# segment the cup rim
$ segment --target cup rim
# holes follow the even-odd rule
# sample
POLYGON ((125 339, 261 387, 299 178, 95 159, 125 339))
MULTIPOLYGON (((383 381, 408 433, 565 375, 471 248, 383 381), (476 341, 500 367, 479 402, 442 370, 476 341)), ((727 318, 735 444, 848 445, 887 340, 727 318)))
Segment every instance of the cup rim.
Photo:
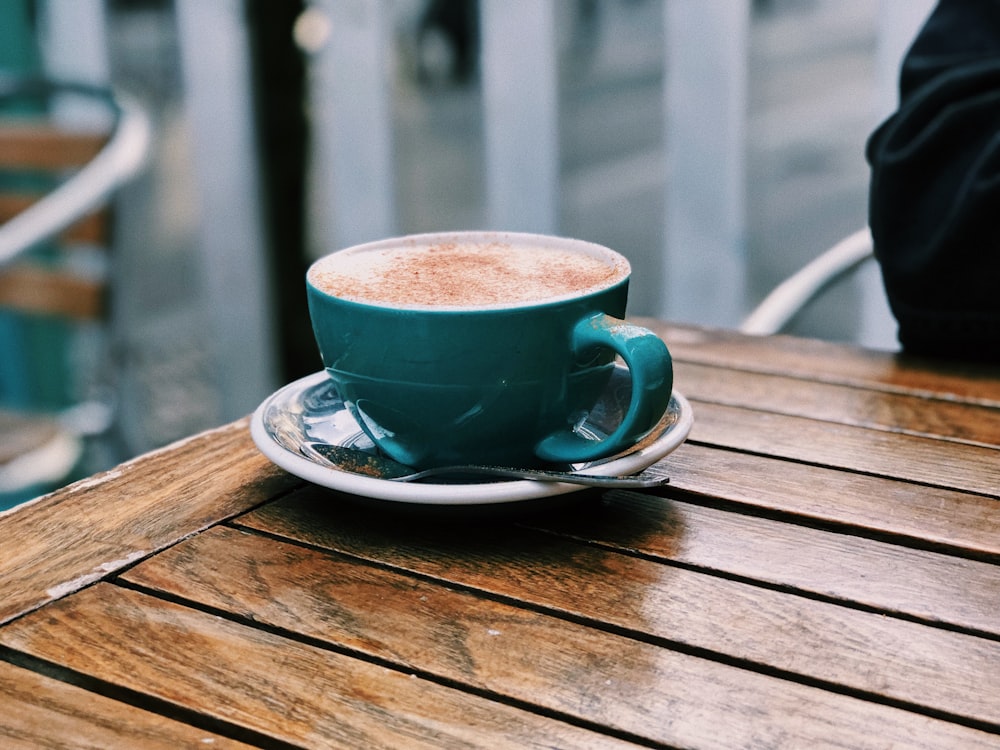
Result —
POLYGON ((414 312, 470 313, 535 309, 583 299, 608 291, 630 280, 631 264, 625 256, 610 248, 590 241, 561 236, 527 232, 482 230, 459 230, 401 235, 358 244, 343 248, 314 259, 306 273, 306 284, 312 292, 340 303, 368 308, 414 312), (338 296, 322 289, 312 282, 314 271, 330 256, 345 253, 354 253, 409 245, 418 246, 449 241, 486 242, 522 242, 586 253, 609 261, 617 273, 606 283, 578 291, 537 300, 474 305, 461 305, 402 303, 381 303, 377 301, 361 301, 338 296))

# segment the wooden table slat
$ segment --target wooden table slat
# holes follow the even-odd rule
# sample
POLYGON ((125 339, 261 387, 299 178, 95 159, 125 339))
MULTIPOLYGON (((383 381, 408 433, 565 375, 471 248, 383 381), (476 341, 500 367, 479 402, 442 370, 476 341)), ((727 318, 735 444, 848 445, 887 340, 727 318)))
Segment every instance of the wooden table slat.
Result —
MULTIPOLYGON (((261 566, 257 552, 253 579, 244 576, 235 586, 270 587, 275 606, 259 612, 265 616, 282 613, 281 623, 376 650, 392 623, 387 613, 400 614, 397 626, 412 625, 384 644, 393 656, 419 664, 427 650, 451 651, 434 664, 452 663, 458 671, 478 670, 494 679, 491 669, 542 694, 538 664, 552 670, 562 693, 581 689, 580 679, 603 682, 610 723, 633 697, 641 703, 632 719, 645 733, 662 736, 666 742, 705 747, 772 746, 778 741, 815 747, 827 747, 831 737, 813 733, 817 725, 851 747, 884 747, 887 741, 915 748, 951 746, 990 747, 996 735, 733 667, 561 625, 547 632, 536 616, 485 601, 464 617, 453 609, 456 599, 468 596, 419 584, 399 587, 378 573, 367 581, 350 578, 350 571, 314 568, 307 559, 301 574, 314 584, 311 592, 288 585, 284 571, 295 571, 295 552, 314 558, 317 552, 279 550, 275 566, 261 566), (344 598, 307 596, 325 581, 336 581, 344 598), (585 675, 560 673, 560 669, 579 670, 579 648, 587 655, 585 675), (384 606, 373 608, 370 598, 354 609, 351 597, 363 597, 374 593, 384 606), (704 722, 705 715, 727 715, 725 727, 704 722), (626 668, 636 681, 624 684, 614 681, 626 668), (595 639, 606 641, 597 653, 587 653, 595 639), (439 619, 428 621, 426 611, 440 611, 439 619), (654 688, 667 694, 640 696, 654 688), (406 619, 414 609, 426 616, 406 619), (380 592, 365 591, 370 584, 381 588, 380 592)), ((100 676, 157 691, 158 679, 149 671, 163 669, 192 682, 185 695, 202 695, 212 711, 220 688, 205 679, 245 679, 253 685, 252 694, 276 692, 272 700, 243 719, 265 727, 278 723, 289 736, 295 716, 281 720, 291 701, 306 700, 301 710, 309 716, 330 716, 330 723, 313 724, 306 736, 296 735, 295 741, 341 743, 399 742, 397 722, 410 717, 405 733, 406 747, 422 747, 424 726, 412 714, 429 711, 435 715, 428 740, 448 745, 445 714, 455 705, 433 684, 334 654, 289 642, 276 655, 269 640, 234 625, 133 592, 99 586, 49 607, 49 623, 34 615, 8 627, 2 637, 8 644, 70 665, 86 660, 100 676), (126 645, 116 642, 123 632, 101 640, 83 638, 69 623, 94 617, 93 609, 110 607, 133 624, 155 617, 154 629, 142 622, 144 633, 163 636, 156 644, 126 645), (177 664, 169 639, 169 627, 182 618, 214 660, 201 668, 177 664), (392 716, 372 716, 368 706, 355 717, 352 698, 392 705, 392 716), (130 677, 122 650, 144 664, 140 677, 130 677), (276 663, 280 664, 283 691, 267 683, 276 663), (331 706, 325 696, 340 695, 331 706), (299 649, 308 651, 308 658, 299 659, 299 649), (222 638, 226 647, 212 648, 222 638)), ((474 732, 475 746, 506 746, 489 735, 503 724, 505 737, 518 737, 522 747, 540 747, 556 738, 493 703, 493 717, 481 717, 474 697, 465 696, 460 735, 474 732)), ((603 716, 594 683, 589 691, 575 695, 576 707, 591 716, 603 716)), ((572 746, 574 731, 568 727, 558 746, 572 746)), ((603 737, 588 736, 585 747, 603 745, 603 737)))
POLYGON ((531 525, 568 536, 658 558, 860 606, 1000 637, 1000 566, 892 544, 629 492, 614 492, 602 503, 592 503, 573 514, 553 513, 530 521, 531 525))
POLYGON ((429 682, 413 675, 288 639, 259 628, 251 628, 134 591, 102 583, 65 598, 0 630, 0 643, 71 669, 84 670, 98 679, 170 702, 226 722, 237 723, 274 740, 325 748, 401 747, 434 750, 443 747, 493 748, 628 747, 627 743, 552 719, 429 682))
POLYGON ((935 487, 918 487, 906 482, 687 443, 651 469, 655 472, 670 477, 670 488, 700 496, 710 502, 739 503, 752 511, 777 512, 796 515, 817 523, 853 528, 874 534, 901 537, 900 542, 951 549, 957 552, 1000 559, 1000 503, 996 498, 935 487))
POLYGON ((1000 747, 1000 368, 937 363, 793 337, 762 337, 656 322, 676 358, 676 385, 693 403, 696 423, 687 442, 648 470, 672 478, 670 485, 642 491, 586 492, 498 508, 426 508, 354 498, 310 485, 274 466, 255 449, 244 420, 198 435, 0 515, 0 700, 12 715, 0 720, 0 745, 182 746, 242 743, 287 747, 734 747, 941 748, 1000 747))
MULTIPOLYGON (((760 587, 555 538, 519 536, 516 541, 485 531, 466 530, 451 539, 448 529, 440 532, 408 522, 374 524, 346 508, 335 509, 318 493, 303 492, 240 519, 241 524, 301 542, 395 566, 400 570, 570 616, 598 620, 606 627, 627 629, 637 637, 661 639, 804 675, 833 674, 854 688, 877 691, 908 663, 926 666, 902 679, 902 690, 920 693, 926 676, 941 680, 945 692, 972 680, 964 665, 994 663, 1000 673, 1000 641, 956 633, 760 587), (956 656, 950 665, 923 658, 938 651, 956 656), (377 560, 367 551, 379 549, 377 560)), ((1000 716, 1000 704, 990 697, 977 716, 1000 716)), ((977 700, 962 698, 954 707, 958 711, 977 700)))
POLYGON ((2 711, 0 722, 0 745, 6 750, 36 750, 40 748, 105 748, 120 747, 171 750, 181 747, 242 748, 249 746, 210 732, 200 730, 183 723, 54 680, 32 671, 0 661, 0 704, 2 711))
POLYGON ((923 437, 895 434, 883 431, 702 402, 695 402, 695 421, 689 439, 695 442, 844 469, 981 494, 1000 499, 1000 462, 995 448, 945 442, 923 437))
POLYGON ((0 619, 1 623, 99 579, 194 532, 250 508, 302 482, 277 468, 259 453, 249 439, 246 419, 126 463, 106 473, 70 486, 27 505, 0 515, 0 564, 0 619))
MULTIPOLYGON (((780 335, 767 337, 747 336, 731 330, 673 324, 649 319, 636 319, 661 334, 675 359, 687 362, 796 377, 817 382, 842 384, 941 399, 1000 406, 1000 369, 996 366, 922 359, 834 342, 780 335)), ((685 383, 677 383, 682 391, 685 383)))
POLYGON ((695 401, 747 408, 838 423, 983 445, 1000 446, 1000 407, 948 401, 937 404, 934 410, 926 408, 926 400, 911 394, 886 393, 837 384, 821 384, 785 376, 749 372, 678 362, 675 367, 675 380, 685 397, 695 401))

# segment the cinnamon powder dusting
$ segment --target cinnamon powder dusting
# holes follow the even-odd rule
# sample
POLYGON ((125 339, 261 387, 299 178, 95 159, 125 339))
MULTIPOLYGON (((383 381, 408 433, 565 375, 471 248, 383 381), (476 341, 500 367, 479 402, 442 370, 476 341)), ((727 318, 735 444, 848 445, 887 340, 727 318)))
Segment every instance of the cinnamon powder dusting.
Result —
POLYGON ((625 269, 602 258, 568 250, 499 243, 468 244, 451 242, 413 248, 405 247, 336 253, 317 263, 310 272, 310 281, 318 288, 331 295, 360 302, 406 306, 459 307, 504 305, 537 302, 605 287, 624 277, 625 269))

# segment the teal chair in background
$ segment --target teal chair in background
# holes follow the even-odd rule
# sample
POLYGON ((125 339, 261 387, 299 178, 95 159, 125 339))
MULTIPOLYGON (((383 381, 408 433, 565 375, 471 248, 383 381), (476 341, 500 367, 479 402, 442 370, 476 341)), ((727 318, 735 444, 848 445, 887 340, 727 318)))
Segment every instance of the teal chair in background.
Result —
POLYGON ((105 89, 79 84, 0 76, 0 312, 0 511, 70 481, 86 456, 89 441, 107 433, 113 423, 115 402, 106 321, 113 280, 110 258, 113 224, 110 197, 140 170, 146 159, 150 140, 150 123, 143 109, 126 96, 105 89), (83 98, 107 109, 108 128, 97 129, 52 117, 66 97, 83 98))

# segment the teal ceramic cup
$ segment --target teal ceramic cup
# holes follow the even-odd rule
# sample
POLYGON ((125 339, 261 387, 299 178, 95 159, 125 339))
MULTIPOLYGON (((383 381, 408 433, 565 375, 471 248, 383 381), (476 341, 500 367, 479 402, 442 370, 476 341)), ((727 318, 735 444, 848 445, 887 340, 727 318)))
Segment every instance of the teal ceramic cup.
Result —
POLYGON ((326 369, 360 426, 388 456, 415 467, 477 463, 525 466, 586 462, 621 452, 648 435, 664 414, 672 392, 672 363, 666 344, 649 330, 624 322, 630 270, 627 259, 610 249, 578 240, 520 233, 458 232, 394 238, 348 248, 314 262, 307 275, 307 294, 314 334, 326 369), (629 367, 632 383, 631 403, 621 424, 606 436, 585 435, 578 429, 608 382, 617 355, 629 367), (528 299, 520 298, 522 283, 510 297, 501 287, 496 298, 476 301, 470 290, 488 287, 527 251, 543 258, 550 251, 560 253, 560 262, 533 270, 531 281, 568 281, 568 287, 553 295, 528 293, 528 299), (384 291, 361 295, 329 268, 381 256, 388 257, 382 270, 384 291), (411 268, 411 260, 434 248, 433 273, 445 276, 422 281, 424 290, 458 292, 458 300, 421 299, 416 279, 427 273, 411 268), (600 264, 599 281, 581 284, 574 282, 577 267, 600 264), (468 264, 451 254, 464 250, 489 256, 490 262, 468 264))

